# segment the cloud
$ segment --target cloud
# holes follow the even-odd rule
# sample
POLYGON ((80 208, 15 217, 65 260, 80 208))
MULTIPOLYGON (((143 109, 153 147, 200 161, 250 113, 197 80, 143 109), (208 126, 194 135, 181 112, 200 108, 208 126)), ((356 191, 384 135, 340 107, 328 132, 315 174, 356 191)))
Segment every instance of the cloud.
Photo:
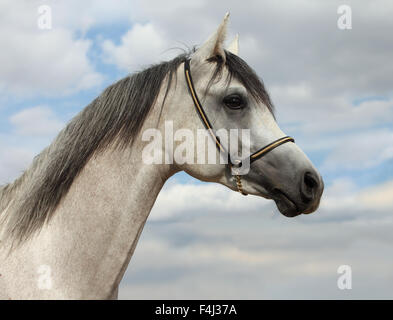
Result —
POLYGON ((18 147, 13 147, 5 145, 0 144, 1 149, 0 152, 0 187, 3 183, 7 183, 11 182, 26 169, 32 160, 35 154, 30 150, 26 148, 18 147))
POLYGON ((167 60, 168 56, 168 52, 165 53, 169 46, 169 42, 164 34, 157 29, 153 24, 150 23, 146 24, 136 24, 123 36, 119 45, 115 45, 111 40, 105 40, 102 44, 105 62, 116 64, 121 69, 129 71, 139 69, 143 66, 149 65, 161 58, 161 60, 167 60))
POLYGON ((16 3, 12 1, 3 1, 1 5, 1 12, 13 12, 13 14, 5 15, 0 21, 0 40, 2 47, 0 54, 0 88, 5 95, 17 95, 19 99, 23 96, 33 96, 37 95, 54 96, 61 94, 69 94, 96 86, 102 82, 102 76, 95 71, 88 58, 88 54, 91 44, 91 40, 79 39, 74 38, 73 31, 56 24, 56 17, 54 17, 53 29, 47 30, 38 29, 37 23, 38 15, 37 10, 40 2, 23 1, 16 3))
POLYGON ((345 135, 336 140, 335 145, 329 154, 325 159, 323 164, 323 168, 329 170, 349 169, 362 170, 374 167, 393 158, 393 131, 388 129, 376 129, 358 133, 345 135))
MULTIPOLYGON (((164 186, 157 199, 149 218, 149 221, 156 223, 169 223, 179 221, 192 221, 202 216, 206 218, 213 216, 224 217, 241 215, 242 216, 265 215, 269 217, 282 217, 273 201, 253 196, 245 197, 223 186, 216 184, 188 184, 170 183, 164 186)), ((363 188, 359 188, 351 178, 340 178, 333 181, 325 190, 322 198, 320 207, 316 213, 310 216, 302 216, 298 218, 302 221, 335 221, 352 220, 356 218, 369 219, 378 218, 382 219, 393 210, 393 203, 390 196, 392 189, 392 181, 388 181, 380 185, 363 188), (373 215, 368 214, 373 211, 373 215)))
POLYGON ((256 197, 251 197, 244 202, 243 196, 238 193, 232 191, 221 185, 211 184, 172 184, 165 186, 158 196, 157 202, 152 211, 149 219, 152 221, 162 221, 175 219, 181 217, 186 217, 191 218, 201 214, 208 215, 212 212, 222 212, 227 213, 241 210, 254 212, 268 209, 271 213, 273 205, 256 197))
POLYGON ((31 136, 34 135, 53 135, 59 132, 64 125, 60 120, 58 120, 53 112, 50 108, 43 106, 39 106, 31 108, 25 109, 15 114, 10 117, 10 121, 14 126, 15 132, 18 134, 31 136))
POLYGON ((376 222, 381 223, 386 220, 390 220, 393 209, 392 192, 392 186, 393 180, 388 180, 379 184, 361 188, 355 184, 354 180, 347 178, 340 178, 335 180, 325 191, 323 195, 320 207, 318 210, 318 215, 313 216, 313 220, 320 221, 338 222, 349 221, 357 221, 365 224, 369 223, 371 224, 376 222))
POLYGON ((303 135, 325 135, 331 133, 344 133, 350 131, 384 125, 389 125, 393 120, 393 99, 382 100, 378 99, 371 99, 355 105, 350 99, 343 96, 337 95, 329 97, 324 97, 315 92, 312 86, 303 83, 298 85, 273 86, 270 91, 276 97, 275 101, 278 109, 282 106, 292 105, 294 107, 286 113, 280 112, 280 118, 285 122, 293 123, 292 128, 303 135))
POLYGON ((362 204, 368 208, 372 210, 376 208, 380 209, 387 208, 391 208, 393 211, 393 181, 388 181, 380 185, 374 186, 370 188, 366 191, 363 191, 360 195, 359 199, 362 204))
POLYGON ((23 171, 27 169, 35 155, 50 143, 50 142, 57 134, 63 128, 64 124, 52 110, 52 109, 46 106, 38 106, 24 109, 10 116, 8 120, 11 125, 9 132, 0 132, 0 184, 11 182, 19 176, 23 171))
MULTIPOLYGON (((269 299, 282 298, 286 299, 375 298, 391 298, 393 294, 389 284, 393 277, 392 270, 393 260, 390 254, 390 244, 393 240, 390 230, 393 226, 393 220, 390 216, 393 205, 390 200, 392 181, 382 185, 359 190, 350 179, 339 179, 327 190, 324 208, 314 214, 291 219, 286 218, 276 212, 271 216, 266 206, 260 205, 261 210, 255 210, 254 198, 260 203, 269 202, 255 197, 244 197, 237 199, 237 207, 230 209, 224 200, 220 206, 212 201, 213 209, 202 212, 199 203, 195 200, 185 205, 179 203, 180 208, 185 207, 182 215, 176 215, 174 219, 148 221, 120 289, 120 298, 127 299, 269 299), (353 290, 344 292, 337 288, 337 268, 344 264, 351 265, 353 273, 353 290), (343 220, 336 213, 344 209, 355 215, 360 213, 358 219, 343 220), (323 216, 335 215, 337 219, 325 220, 323 216), (363 215, 359 209, 363 206, 369 215, 363 215), (370 199, 361 202, 365 195, 370 195, 370 199)), ((194 189, 184 189, 181 199, 187 193, 199 191, 198 195, 189 195, 188 199, 195 198, 210 200, 218 195, 208 186, 204 184, 194 189)), ((163 201, 158 200, 154 210, 165 212, 168 208, 163 201)), ((176 184, 169 190, 163 190, 164 198, 168 197, 172 190, 180 190, 176 184)), ((222 189, 222 197, 226 198, 231 191, 222 189)), ((173 204, 181 197, 172 194, 173 204)))
POLYGON ((90 29, 102 26, 113 26, 114 23, 119 24, 129 24, 132 13, 135 9, 133 1, 125 0, 117 0, 116 3, 112 3, 105 0, 88 0, 82 1, 74 0, 70 0, 66 2, 58 1, 49 3, 56 14, 55 24, 71 30, 79 30, 85 35, 90 29))

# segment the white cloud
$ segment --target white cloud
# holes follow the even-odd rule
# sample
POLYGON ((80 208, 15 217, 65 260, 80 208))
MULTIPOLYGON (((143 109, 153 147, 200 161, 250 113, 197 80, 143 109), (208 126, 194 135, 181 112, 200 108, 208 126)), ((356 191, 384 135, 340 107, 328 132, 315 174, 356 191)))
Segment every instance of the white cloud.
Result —
POLYGON ((323 167, 328 170, 351 169, 362 169, 364 170, 379 165, 388 160, 393 159, 393 131, 388 129, 375 129, 353 134, 349 134, 336 139, 335 145, 323 163, 323 167))
POLYGON ((2 47, 0 54, 0 88, 4 94, 21 96, 26 95, 38 95, 53 96, 61 94, 66 94, 93 87, 101 82, 102 76, 94 70, 87 56, 91 44, 90 40, 74 39, 73 31, 56 24, 56 16, 53 17, 53 28, 49 30, 42 30, 38 28, 37 23, 38 15, 37 10, 40 2, 21 1, 23 2, 2 1, 1 12, 13 12, 4 16, 0 22, 0 40, 2 47))
POLYGON ((166 59, 174 54, 167 51, 170 47, 170 43, 164 33, 163 33, 152 24, 148 23, 149 24, 136 24, 122 37, 120 45, 116 45, 110 40, 105 40, 102 45, 105 61, 111 63, 115 64, 121 69, 129 71, 137 69, 138 70, 151 64, 166 59))
POLYGON ((305 85, 300 85, 293 87, 273 87, 272 93, 273 97, 277 97, 275 100, 278 105, 288 105, 293 104, 294 108, 285 113, 280 112, 280 118, 287 122, 295 123, 294 128, 297 131, 305 135, 325 135, 331 133, 338 133, 364 129, 384 125, 390 125, 393 121, 393 99, 381 100, 371 100, 355 105, 348 99, 342 97, 336 96, 329 98, 324 98, 312 92, 312 87, 305 85))
POLYGON ((47 107, 43 106, 37 106, 29 109, 25 109, 15 114, 10 117, 10 121, 14 126, 15 132, 18 134, 31 136, 38 135, 53 135, 59 132, 64 125, 55 115, 51 109, 47 107))
POLYGON ((158 221, 179 218, 179 216, 188 217, 203 214, 208 214, 211 212, 238 212, 242 211, 251 212, 263 210, 269 212, 273 212, 273 203, 257 197, 248 197, 246 201, 243 196, 238 193, 234 192, 222 185, 209 183, 210 184, 170 184, 161 191, 158 197, 149 219, 153 221, 158 221))
MULTIPOLYGON (((392 298, 393 292, 389 284, 393 280, 391 248, 393 220, 390 215, 393 208, 391 197, 392 181, 379 186, 359 190, 351 180, 339 179, 327 190, 323 208, 315 214, 289 219, 277 214, 270 216, 263 205, 257 210, 258 204, 252 200, 257 197, 243 197, 236 200, 236 208, 227 208, 235 203, 226 199, 235 192, 221 190, 221 196, 208 185, 201 185, 181 191, 175 184, 172 189, 182 193, 182 197, 190 200, 182 215, 176 215, 173 220, 148 221, 128 270, 120 287, 120 299, 253 299, 282 298, 286 299, 375 298, 392 298), (353 269, 353 290, 346 292, 337 289, 337 267, 348 263, 353 269), (201 212, 197 199, 209 198, 220 196, 225 199, 210 202, 214 209, 205 208, 206 212, 201 212), (342 220, 346 210, 357 219, 342 220), (337 217, 326 222, 326 218, 331 215, 337 217), (186 212, 194 212, 193 217, 186 212), (197 195, 184 195, 199 192, 197 195)), ((162 212, 168 210, 167 202, 158 201, 154 209, 162 212)), ((164 190, 165 197, 172 197, 172 202, 177 203, 179 196, 164 190)), ((268 202, 259 198, 259 203, 268 202)), ((180 201, 180 209, 184 206, 180 201)), ((170 209, 175 209, 175 204, 170 209)))
POLYGON ((0 185, 11 182, 25 170, 28 166, 32 160, 35 154, 30 150, 26 148, 18 147, 14 147, 0 144, 1 149, 0 152, 0 185))
MULTIPOLYGON (((211 216, 243 216, 259 214, 270 217, 281 217, 273 201, 254 196, 245 197, 223 186, 216 184, 188 184, 168 183, 160 193, 149 217, 149 221, 156 222, 186 221, 211 216)), ((325 190, 318 211, 310 216, 303 216, 299 219, 309 221, 311 216, 313 221, 338 221, 356 218, 368 219, 383 218, 393 210, 392 189, 393 182, 390 181, 380 185, 363 188, 359 188, 351 178, 341 178, 333 181, 325 190), (374 212, 374 215, 369 215, 368 212, 374 212)))
POLYGON ((383 182, 380 184, 374 185, 364 188, 360 188, 350 179, 346 178, 342 178, 334 181, 324 192, 320 207, 318 211, 320 214, 315 216, 315 219, 321 221, 351 221, 356 220, 359 224, 364 224, 382 223, 386 220, 390 222, 393 209, 393 180, 383 182))
POLYGON ((375 208, 382 209, 387 209, 389 208, 393 210, 393 181, 387 181, 380 185, 374 186, 365 191, 362 191, 359 196, 359 201, 370 210, 375 208))
POLYGON ((38 106, 30 108, 24 109, 15 114, 11 115, 8 120, 12 126, 9 133, 0 133, 0 184, 11 182, 19 176, 31 163, 33 158, 41 150, 48 145, 53 138, 57 135, 59 131, 63 128, 64 124, 50 108, 46 106, 38 106))
POLYGON ((87 0, 83 1, 73 0, 69 0, 65 2, 61 1, 51 2, 50 4, 56 16, 55 25, 64 27, 71 30, 78 30, 85 34, 91 28, 99 26, 110 26, 116 23, 129 23, 133 11, 135 11, 135 6, 133 1, 125 0, 116 0, 116 2, 109 2, 106 0, 87 0))

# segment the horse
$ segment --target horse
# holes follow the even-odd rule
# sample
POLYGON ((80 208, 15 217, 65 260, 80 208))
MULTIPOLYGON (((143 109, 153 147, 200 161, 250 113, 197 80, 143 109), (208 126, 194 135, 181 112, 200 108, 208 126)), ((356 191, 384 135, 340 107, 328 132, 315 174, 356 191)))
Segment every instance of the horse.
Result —
MULTIPOLYGON (((273 105, 262 81, 248 64, 238 56, 238 37, 225 49, 224 44, 228 21, 228 13, 217 29, 201 46, 167 61, 153 65, 142 71, 131 74, 111 85, 69 122, 48 147, 35 157, 30 167, 14 182, 0 188, 0 299, 118 299, 118 287, 132 256, 143 228, 155 201, 165 182, 176 173, 182 171, 202 181, 222 184, 234 191, 272 199, 281 213, 289 217, 311 213, 317 210, 323 190, 323 178, 304 153, 290 137, 286 137, 276 122, 273 105), (141 155, 145 152, 146 143, 143 139, 143 133, 152 128, 162 131, 169 120, 176 131, 185 128, 194 133, 201 129, 207 129, 216 148, 216 154, 228 146, 217 136, 217 128, 249 129, 249 172, 238 173, 245 160, 228 159, 226 163, 198 163, 194 154, 195 162, 179 161, 165 161, 161 163, 146 163, 141 155)), ((161 155, 173 158, 174 148, 161 147, 161 155)))

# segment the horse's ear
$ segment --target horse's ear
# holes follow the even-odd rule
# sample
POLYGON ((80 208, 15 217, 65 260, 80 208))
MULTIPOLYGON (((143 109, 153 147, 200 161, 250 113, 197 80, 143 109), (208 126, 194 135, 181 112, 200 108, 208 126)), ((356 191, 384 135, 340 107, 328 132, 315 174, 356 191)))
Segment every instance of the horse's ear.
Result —
POLYGON ((218 56, 225 62, 225 58, 226 60, 223 44, 226 35, 227 25, 229 18, 229 13, 226 13, 222 22, 214 33, 204 43, 192 56, 192 60, 196 61, 197 60, 202 62, 210 58, 218 56))
POLYGON ((226 50, 236 55, 240 54, 239 53, 239 36, 237 33, 235 37, 226 50))

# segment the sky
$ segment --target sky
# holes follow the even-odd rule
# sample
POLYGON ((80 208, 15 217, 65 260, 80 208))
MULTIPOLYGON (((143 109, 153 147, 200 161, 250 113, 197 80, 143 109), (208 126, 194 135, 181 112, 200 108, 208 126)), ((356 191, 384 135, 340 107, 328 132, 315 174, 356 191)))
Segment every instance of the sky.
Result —
POLYGON ((120 287, 119 299, 393 299, 393 81, 393 43, 391 39, 393 5, 392 1, 318 1, 312 0, 282 1, 215 1, 199 0, 191 1, 169 0, 119 1, 0 0, 0 184, 13 181, 29 166, 34 156, 50 143, 67 122, 112 83, 130 73, 178 55, 182 49, 203 43, 217 27, 228 10, 231 14, 227 42, 239 33, 240 55, 262 78, 276 107, 277 121, 286 134, 293 136, 323 176, 326 188, 317 213, 290 219, 280 214, 272 201, 250 196, 244 197, 220 185, 202 183, 180 172, 167 182, 157 199, 120 287), (352 10, 352 29, 340 30, 337 25, 339 5, 348 4, 352 10), (337 271, 341 265, 349 265, 352 271, 352 289, 340 290, 337 285, 340 275, 337 271), (52 28, 38 28, 38 7, 48 5, 52 13, 52 28))

